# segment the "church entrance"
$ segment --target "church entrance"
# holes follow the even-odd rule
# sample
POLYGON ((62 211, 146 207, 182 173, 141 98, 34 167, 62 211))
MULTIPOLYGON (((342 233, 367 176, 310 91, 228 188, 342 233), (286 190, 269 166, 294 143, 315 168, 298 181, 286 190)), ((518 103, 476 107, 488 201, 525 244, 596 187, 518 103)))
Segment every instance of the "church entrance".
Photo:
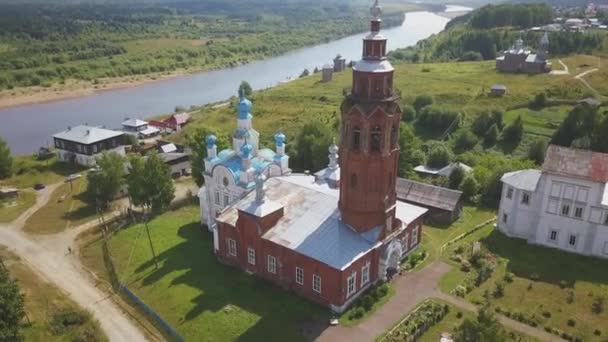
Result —
POLYGON ((389 281, 399 272, 400 266, 400 262, 403 250, 401 242, 397 239, 393 239, 387 246, 380 260, 379 271, 379 277, 385 281, 389 281))

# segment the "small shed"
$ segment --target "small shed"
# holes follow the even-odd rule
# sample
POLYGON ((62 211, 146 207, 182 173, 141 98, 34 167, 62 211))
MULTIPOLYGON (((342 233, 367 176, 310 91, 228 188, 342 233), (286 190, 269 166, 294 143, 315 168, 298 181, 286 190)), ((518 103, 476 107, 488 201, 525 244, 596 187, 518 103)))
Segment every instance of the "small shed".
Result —
POLYGON ((507 88, 505 85, 501 84, 494 84, 490 89, 490 93, 495 96, 500 97, 504 96, 507 92, 507 88))
POLYGON ((0 200, 5 201, 15 201, 18 197, 18 191, 16 188, 10 187, 3 187, 1 188, 0 189, 0 200))
POLYGON ((427 216, 430 222, 438 224, 450 224, 457 220, 460 216, 463 208, 463 203, 462 192, 402 178, 398 178, 396 184, 396 190, 397 198, 404 202, 427 208, 429 212, 427 216))
POLYGON ((596 108, 600 106, 601 106, 601 102, 593 98, 586 98, 577 102, 580 105, 587 106, 592 108, 596 108))
POLYGON ((345 70, 346 68, 346 59, 339 54, 335 57, 334 62, 333 72, 341 72, 345 70))
POLYGON ((322 71, 322 82, 328 82, 332 81, 333 76, 333 72, 334 70, 332 65, 327 64, 323 66, 322 71))

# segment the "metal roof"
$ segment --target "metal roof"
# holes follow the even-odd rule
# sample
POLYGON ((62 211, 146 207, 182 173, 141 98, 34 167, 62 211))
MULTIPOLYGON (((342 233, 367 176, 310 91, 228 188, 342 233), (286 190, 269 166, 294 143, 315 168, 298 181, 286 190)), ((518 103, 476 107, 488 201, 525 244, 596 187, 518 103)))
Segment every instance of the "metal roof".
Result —
POLYGON ((550 145, 547 151, 542 170, 545 172, 568 177, 580 178, 596 182, 604 183, 608 182, 608 153, 602 153, 564 147, 554 145, 550 145))
POLYGON ((462 168, 466 173, 473 171, 473 168, 463 163, 457 162, 456 163, 452 163, 442 168, 432 168, 425 165, 420 165, 414 168, 415 171, 421 173, 438 176, 442 176, 449 177, 454 170, 458 167, 462 168))
POLYGON ((123 132, 115 131, 102 128, 83 125, 79 125, 68 129, 62 132, 56 134, 52 137, 60 139, 74 142, 87 145, 95 143, 123 135, 123 132))
POLYGON ((363 72, 368 72, 372 73, 379 72, 389 72, 395 70, 391 64, 388 60, 367 60, 363 59, 355 63, 352 70, 363 72))
POLYGON ((506 184, 520 190, 535 192, 539 181, 541 176, 541 170, 529 169, 527 170, 523 170, 507 173, 502 176, 501 181, 506 184))
POLYGON ((397 197, 401 200, 419 204, 425 206, 450 211, 454 211, 457 207, 460 201, 462 194, 462 192, 418 182, 402 178, 398 178, 396 182, 396 189, 397 197))
POLYGON ((133 127, 138 127, 146 125, 148 125, 148 122, 139 119, 133 118, 132 119, 128 119, 122 122, 123 127, 124 126, 133 127))

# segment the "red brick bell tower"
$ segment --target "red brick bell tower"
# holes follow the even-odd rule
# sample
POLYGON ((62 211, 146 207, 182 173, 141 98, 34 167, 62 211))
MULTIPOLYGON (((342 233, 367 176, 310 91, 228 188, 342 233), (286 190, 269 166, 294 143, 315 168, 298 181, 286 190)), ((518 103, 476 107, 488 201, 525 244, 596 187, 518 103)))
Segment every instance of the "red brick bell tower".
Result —
POLYGON ((381 10, 377 0, 372 8, 371 33, 363 39, 363 58, 353 66, 353 77, 351 94, 347 95, 341 106, 342 118, 340 153, 341 175, 339 208, 341 212, 342 221, 360 232, 365 232, 380 225, 385 227, 384 234, 388 234, 393 230, 395 222, 395 205, 396 201, 395 184, 397 174, 399 151, 398 141, 401 112, 393 87, 393 68, 386 56, 386 38, 380 34, 381 18, 381 10))

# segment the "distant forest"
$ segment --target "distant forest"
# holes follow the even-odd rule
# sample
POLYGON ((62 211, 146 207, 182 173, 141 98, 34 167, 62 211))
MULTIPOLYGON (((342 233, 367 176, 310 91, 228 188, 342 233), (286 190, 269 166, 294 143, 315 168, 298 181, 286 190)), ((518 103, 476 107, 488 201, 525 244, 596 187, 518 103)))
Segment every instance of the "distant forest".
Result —
MULTIPOLYGON (((47 86, 70 79, 94 81, 101 78, 168 72, 176 70, 208 69, 232 66, 283 53, 294 49, 327 41, 366 30, 368 26, 368 1, 326 0, 232 0, 190 1, 165 0, 105 1, 100 0, 78 1, 0 0, 0 89, 22 86, 47 86)), ((404 12, 395 11, 384 16, 385 25, 392 26, 401 24, 404 12)))

